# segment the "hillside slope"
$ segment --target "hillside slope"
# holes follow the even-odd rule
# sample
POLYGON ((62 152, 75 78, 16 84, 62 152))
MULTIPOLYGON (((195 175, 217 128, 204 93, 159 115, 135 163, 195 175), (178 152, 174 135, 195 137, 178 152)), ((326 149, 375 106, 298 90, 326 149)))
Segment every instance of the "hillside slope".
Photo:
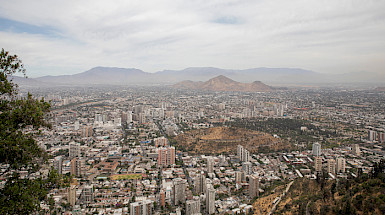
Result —
POLYGON ((266 150, 266 148, 272 151, 276 151, 289 148, 289 145, 276 138, 269 134, 261 132, 238 128, 216 127, 214 128, 192 130, 179 135, 174 138, 177 143, 178 148, 193 154, 211 154, 236 152, 237 145, 242 145, 250 151, 250 152, 255 153, 261 150, 266 150))

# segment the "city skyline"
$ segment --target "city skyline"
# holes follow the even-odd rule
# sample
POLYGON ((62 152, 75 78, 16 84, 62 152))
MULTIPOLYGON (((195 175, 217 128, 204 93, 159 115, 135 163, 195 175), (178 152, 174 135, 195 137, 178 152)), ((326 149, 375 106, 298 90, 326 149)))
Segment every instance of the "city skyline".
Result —
POLYGON ((385 32, 384 15, 385 4, 377 1, 328 1, 324 2, 312 1, 280 1, 276 2, 264 1, 180 1, 176 2, 164 1, 155 3, 143 1, 85 2, 75 2, 67 1, 62 3, 47 1, 34 2, 22 1, 2 2, 0 9, 0 45, 6 50, 18 55, 23 61, 27 69, 27 76, 34 77, 50 75, 76 74, 97 66, 105 66, 141 69, 146 72, 154 72, 166 69, 178 70, 190 67, 216 67, 226 69, 242 69, 264 67, 283 68, 300 68, 321 73, 373 72, 383 75, 385 42, 382 38, 385 32))

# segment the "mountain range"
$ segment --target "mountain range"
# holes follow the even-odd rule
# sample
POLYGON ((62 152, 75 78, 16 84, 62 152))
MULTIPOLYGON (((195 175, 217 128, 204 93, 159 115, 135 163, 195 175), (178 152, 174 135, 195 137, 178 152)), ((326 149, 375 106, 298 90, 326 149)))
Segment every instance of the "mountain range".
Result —
MULTIPOLYGON (((138 69, 132 68, 100 67, 96 67, 81 73, 71 75, 45 76, 37 78, 32 78, 22 81, 21 85, 38 85, 42 86, 47 85, 52 85, 56 86, 61 85, 153 85, 155 84, 170 85, 186 80, 197 81, 204 81, 220 75, 223 75, 236 81, 243 82, 248 82, 251 80, 257 80, 272 85, 281 85, 300 84, 309 85, 348 83, 385 83, 385 76, 374 73, 363 72, 357 73, 338 74, 336 75, 319 73, 307 70, 295 68, 258 68, 239 70, 233 70, 208 67, 193 67, 180 70, 165 70, 154 73, 149 73, 138 69)), ((20 78, 15 78, 15 81, 18 82, 20 78)), ((379 84, 378 86, 383 86, 383 84, 379 84)))
POLYGON ((247 92, 266 92, 274 90, 273 88, 259 81, 255 81, 251 83, 241 83, 228 78, 222 75, 215 77, 205 82, 183 81, 173 85, 174 88, 185 89, 205 90, 210 91, 226 91, 247 92))

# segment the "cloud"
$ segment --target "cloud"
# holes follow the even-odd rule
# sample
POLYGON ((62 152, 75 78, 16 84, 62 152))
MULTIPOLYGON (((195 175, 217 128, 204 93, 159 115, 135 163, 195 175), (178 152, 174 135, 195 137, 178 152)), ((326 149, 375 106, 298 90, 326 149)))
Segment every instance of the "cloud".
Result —
POLYGON ((278 67, 298 67, 321 72, 336 72, 363 71, 383 72, 384 63, 377 59, 384 59, 385 42, 382 38, 385 34, 385 4, 381 1, 311 1, 300 0, 288 1, 220 0, 206 1, 202 0, 116 1, 73 0, 63 1, 44 0, 40 1, 15 0, 2 2, 0 6, 0 46, 12 51, 21 56, 32 76, 47 74, 73 73, 80 72, 95 66, 135 67, 151 72, 166 69, 180 69, 192 66, 212 66, 225 68, 278 67))
POLYGON ((231 16, 223 16, 218 18, 213 21, 214 23, 225 24, 241 24, 242 22, 239 18, 231 16))

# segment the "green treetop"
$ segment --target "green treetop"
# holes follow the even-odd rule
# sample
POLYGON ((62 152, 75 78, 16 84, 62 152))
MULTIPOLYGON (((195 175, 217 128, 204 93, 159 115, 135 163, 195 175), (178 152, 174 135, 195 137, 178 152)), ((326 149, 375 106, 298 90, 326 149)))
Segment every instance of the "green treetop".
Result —
POLYGON ((56 185, 57 180, 57 176, 53 171, 46 175, 36 173, 41 169, 41 165, 48 160, 45 151, 39 147, 33 137, 41 127, 50 127, 44 120, 45 113, 49 112, 50 104, 42 100, 35 100, 30 93, 24 98, 17 98, 17 85, 12 82, 12 75, 16 73, 21 73, 25 76, 25 70, 22 63, 16 55, 11 55, 2 49, 0 53, 0 180, 4 183, 0 183, 0 214, 31 214, 40 209, 40 203, 47 200, 47 191, 56 185))

